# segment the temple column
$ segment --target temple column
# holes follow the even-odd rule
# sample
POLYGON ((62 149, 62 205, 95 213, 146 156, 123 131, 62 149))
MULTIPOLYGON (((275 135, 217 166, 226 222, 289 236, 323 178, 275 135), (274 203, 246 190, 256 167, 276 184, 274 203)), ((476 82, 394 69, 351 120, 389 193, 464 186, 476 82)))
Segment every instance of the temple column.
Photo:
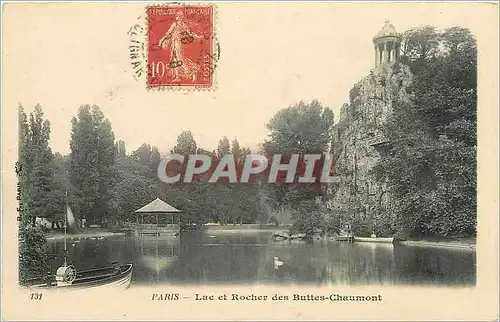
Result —
POLYGON ((378 47, 376 46, 374 47, 375 53, 375 67, 379 66, 378 65, 378 47))
POLYGON ((383 56, 383 62, 387 62, 388 56, 387 45, 388 44, 384 43, 383 56))

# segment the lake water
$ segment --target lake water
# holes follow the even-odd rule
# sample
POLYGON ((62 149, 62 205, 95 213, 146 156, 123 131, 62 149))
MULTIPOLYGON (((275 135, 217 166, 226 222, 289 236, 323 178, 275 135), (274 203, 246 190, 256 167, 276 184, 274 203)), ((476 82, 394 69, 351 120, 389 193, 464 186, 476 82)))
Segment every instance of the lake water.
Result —
MULTIPOLYGON (((98 239, 68 239, 68 260, 79 270, 105 266, 115 261, 121 263, 134 262, 132 285, 144 284, 221 284, 225 283, 260 284, 360 285, 413 285, 418 284, 452 286, 473 286, 476 282, 476 250, 402 246, 387 244, 322 242, 304 243, 272 242, 271 232, 211 231, 204 232, 187 232, 176 238, 135 237, 115 236, 98 239), (273 265, 274 256, 284 263, 276 270, 273 265)), ((47 247, 56 256, 52 262, 52 272, 63 262, 63 240, 50 240, 47 247)))

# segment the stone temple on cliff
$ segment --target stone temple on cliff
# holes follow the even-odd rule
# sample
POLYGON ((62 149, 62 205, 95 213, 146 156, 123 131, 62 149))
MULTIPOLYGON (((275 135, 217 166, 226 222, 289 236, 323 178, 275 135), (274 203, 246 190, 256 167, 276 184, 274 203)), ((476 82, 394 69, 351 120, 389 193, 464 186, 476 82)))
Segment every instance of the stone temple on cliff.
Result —
POLYGON ((383 64, 386 62, 394 62, 399 60, 400 56, 400 49, 402 37, 400 34, 398 34, 393 24, 391 24, 389 20, 386 20, 385 24, 381 30, 373 37, 374 48, 375 54, 375 67, 383 64))
POLYGON ((384 26, 373 38, 375 57, 375 67, 368 74, 353 86, 349 94, 349 102, 342 106, 339 118, 332 131, 332 141, 331 152, 335 161, 336 172, 340 177, 340 183, 332 186, 329 193, 330 197, 327 205, 332 216, 340 216, 341 220, 350 222, 355 230, 364 227, 365 231, 359 231, 358 233, 370 235, 373 231, 379 236, 383 231, 387 231, 388 227, 380 227, 382 222, 391 222, 390 218, 393 215, 391 197, 384 181, 375 178, 373 170, 379 162, 381 155, 390 145, 390 140, 386 137, 384 132, 385 124, 395 108, 402 103, 409 102, 411 96, 407 90, 411 83, 412 75, 409 67, 400 62, 400 50, 403 37, 390 22, 386 21, 384 26))

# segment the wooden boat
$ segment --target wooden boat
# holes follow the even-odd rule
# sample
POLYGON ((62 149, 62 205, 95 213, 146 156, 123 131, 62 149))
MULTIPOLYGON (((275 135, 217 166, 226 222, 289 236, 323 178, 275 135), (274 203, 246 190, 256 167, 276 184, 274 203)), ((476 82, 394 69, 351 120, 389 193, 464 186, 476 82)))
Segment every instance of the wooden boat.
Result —
POLYGON ((336 236, 335 239, 337 241, 352 242, 356 241, 355 240, 354 236, 350 235, 339 235, 341 236, 336 236))
POLYGON ((277 234, 276 234, 272 236, 273 240, 276 241, 283 241, 288 240, 288 237, 286 236, 281 235, 277 234))
POLYGON ((387 238, 373 237, 355 237, 355 241, 357 242, 361 242, 380 243, 389 243, 393 244, 395 241, 396 240, 392 237, 387 238))
POLYGON ((282 232, 284 233, 275 233, 272 235, 272 239, 275 241, 286 241, 284 240, 293 241, 301 241, 307 239, 307 236, 304 234, 297 234, 291 235, 287 232, 282 232))
POLYGON ((120 289, 128 288, 130 284, 133 268, 133 264, 119 265, 115 263, 108 267, 94 269, 77 272, 76 268, 72 265, 68 265, 67 260, 67 230, 68 224, 71 226, 75 224, 75 220, 69 204, 66 202, 66 213, 64 227, 64 260, 63 265, 58 268, 55 275, 49 275, 24 281, 22 284, 31 288, 52 288, 68 290, 91 289, 106 287, 116 287, 120 289))
POLYGON ((69 290, 77 290, 103 288, 125 289, 129 287, 133 269, 133 263, 122 265, 113 265, 109 267, 87 270, 79 272, 71 265, 67 266, 61 266, 57 271, 56 275, 49 275, 45 277, 36 278, 25 281, 24 285, 30 288, 42 288, 47 289, 51 288, 69 290))
POLYGON ((354 242, 354 236, 350 223, 344 223, 343 227, 340 231, 339 236, 338 234, 335 238, 336 241, 349 242, 354 242))
POLYGON ((290 236, 290 240, 302 240, 307 239, 307 238, 306 234, 302 234, 304 233, 300 234, 297 234, 290 236))

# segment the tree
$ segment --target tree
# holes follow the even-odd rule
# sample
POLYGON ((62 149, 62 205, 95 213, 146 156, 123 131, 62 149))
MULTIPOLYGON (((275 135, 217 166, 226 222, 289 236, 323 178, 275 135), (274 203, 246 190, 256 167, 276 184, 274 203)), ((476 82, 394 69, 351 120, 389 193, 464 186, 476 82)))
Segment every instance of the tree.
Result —
POLYGON ((217 155, 220 159, 221 158, 225 155, 230 153, 231 150, 229 141, 227 137, 225 136, 220 140, 219 141, 217 149, 217 155))
POLYGON ((148 177, 152 178, 156 177, 158 164, 159 164, 161 157, 157 147, 155 146, 151 146, 148 144, 142 144, 138 149, 132 152, 131 156, 133 160, 137 162, 138 165, 142 166, 143 171, 142 175, 148 177))
POLYGON ((161 160, 161 156, 159 152, 158 147, 154 146, 153 145, 151 152, 151 164, 153 176, 156 178, 157 176, 158 166, 161 160))
POLYGON ((402 52, 403 60, 406 61, 411 61, 418 62, 430 59, 436 55, 438 51, 440 42, 439 39, 439 34, 434 26, 425 26, 424 27, 412 28, 405 32, 403 36, 402 52))
POLYGON ((152 165, 151 164, 151 159, 152 153, 151 146, 148 144, 143 143, 137 150, 136 150, 132 152, 131 156, 136 159, 136 161, 140 164, 148 166, 152 165))
POLYGON ((297 153, 301 154, 322 153, 327 151, 331 138, 331 131, 333 124, 333 113, 331 109, 327 107, 323 107, 318 101, 314 100, 309 104, 305 104, 304 102, 300 102, 292 106, 277 112, 267 125, 267 127, 270 132, 271 143, 267 143, 267 145, 274 143, 282 154, 288 154, 297 153))
POLYGON ((21 219, 19 233, 19 277, 21 282, 30 277, 46 272, 48 256, 44 248, 46 242, 44 233, 41 228, 35 225, 35 217, 44 217, 50 212, 50 208, 54 203, 54 198, 50 193, 54 185, 54 178, 52 166, 52 154, 49 147, 50 131, 50 121, 43 119, 43 112, 40 105, 35 105, 34 113, 30 113, 29 118, 25 113, 22 106, 19 106, 19 162, 17 166, 19 179, 20 193, 21 219))
POLYGON ((476 84, 477 73, 476 42, 469 30, 456 27, 447 29, 440 33, 429 27, 413 30, 406 34, 413 49, 407 52, 407 61, 415 75, 411 89, 413 98, 410 103, 394 102, 394 112, 389 118, 384 131, 391 142, 390 148, 382 152, 380 164, 374 169, 380 180, 386 181, 394 198, 394 210, 400 234, 404 236, 471 236, 475 234, 476 220, 476 132, 477 93, 476 84))
POLYGON ((128 173, 125 178, 116 184, 113 190, 113 194, 114 220, 120 223, 127 222, 134 222, 135 220, 134 212, 141 207, 150 202, 157 196, 154 190, 154 183, 147 178, 129 173, 128 173))
POLYGON ((184 155, 191 154, 195 154, 197 150, 197 146, 196 142, 193 137, 191 131, 184 131, 178 136, 177 141, 177 143, 173 150, 174 153, 184 155))
MULTIPOLYGON (((334 118, 333 113, 328 107, 324 107, 317 101, 315 100, 308 104, 301 102, 277 112, 267 125, 270 132, 270 140, 265 141, 261 146, 264 154, 269 160, 276 154, 288 155, 295 154, 322 154, 328 150, 331 140, 331 132, 333 125, 334 118)), ((301 201, 313 199, 321 193, 321 185, 315 183, 311 184, 299 183, 301 184, 287 185, 265 184, 264 186, 269 192, 272 200, 271 204, 275 207, 288 206, 296 208, 300 207, 301 201)))
POLYGON ((19 231, 19 280, 22 285, 26 279, 31 278, 45 274, 50 268, 48 261, 50 257, 44 248, 46 243, 45 235, 43 231, 40 227, 29 225, 21 225, 19 231))
POLYGON ((50 132, 50 121, 43 119, 43 112, 40 105, 35 105, 34 113, 30 113, 29 121, 21 105, 19 109, 20 117, 20 140, 19 161, 22 168, 20 179, 21 191, 21 200, 24 211, 21 214, 22 225, 35 224, 35 217, 45 217, 47 214, 47 204, 51 203, 49 193, 53 187, 54 183, 54 178, 51 165, 52 161, 52 153, 49 146, 50 132))
POLYGON ((214 151, 210 151, 202 148, 198 148, 197 150, 197 154, 200 154, 209 156, 213 158, 216 156, 216 152, 214 151))
POLYGON ((77 117, 72 118, 72 131, 70 145, 71 150, 70 159, 70 180, 77 198, 80 218, 86 218, 89 224, 95 223, 100 224, 106 221, 106 217, 110 214, 109 207, 113 182, 116 151, 111 124, 104 116, 99 107, 95 106, 84 105, 79 109, 77 117))
POLYGON ((235 159, 235 160, 239 161, 241 159, 243 152, 240 148, 240 147, 239 143, 237 139, 234 139, 232 143, 231 152, 233 155, 235 159))
POLYGON ((65 193, 71 189, 69 178, 69 160, 68 156, 62 156, 59 152, 52 155, 52 161, 50 165, 53 175, 53 179, 50 191, 47 192, 47 197, 48 201, 45 206, 48 215, 61 213, 65 211, 66 202, 73 206, 74 200, 67 197, 65 193))
POLYGON ((121 140, 120 140, 116 142, 116 145, 117 157, 125 157, 126 155, 126 149, 125 142, 121 140))

